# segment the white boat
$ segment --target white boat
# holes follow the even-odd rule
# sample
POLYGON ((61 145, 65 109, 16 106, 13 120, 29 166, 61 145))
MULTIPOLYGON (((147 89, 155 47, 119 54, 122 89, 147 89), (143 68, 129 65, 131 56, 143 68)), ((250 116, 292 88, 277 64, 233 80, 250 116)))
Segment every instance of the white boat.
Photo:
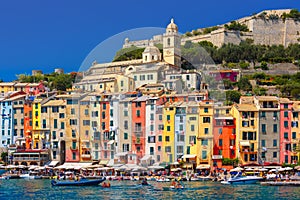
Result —
POLYGON ((243 176, 241 172, 238 173, 234 176, 230 178, 227 180, 221 181, 222 184, 253 184, 258 182, 264 179, 262 178, 264 177, 254 176, 243 176))
POLYGON ((161 177, 159 178, 157 178, 156 181, 159 182, 168 182, 171 180, 169 178, 161 177))

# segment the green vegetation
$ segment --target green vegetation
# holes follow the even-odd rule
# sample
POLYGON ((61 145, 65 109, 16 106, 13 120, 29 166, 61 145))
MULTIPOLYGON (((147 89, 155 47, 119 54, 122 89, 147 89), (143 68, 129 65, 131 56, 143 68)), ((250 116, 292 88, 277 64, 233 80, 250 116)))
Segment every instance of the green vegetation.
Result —
POLYGON ((222 165, 230 165, 234 166, 238 164, 239 162, 238 158, 233 159, 227 158, 223 158, 222 161, 222 165))
POLYGON ((296 20, 300 20, 300 11, 299 13, 298 9, 293 9, 288 13, 283 13, 281 17, 284 21, 285 19, 290 18, 296 20))
POLYGON ((123 48, 116 52, 116 54, 113 60, 113 62, 120 61, 132 60, 136 59, 140 59, 142 58, 142 54, 145 48, 139 48, 135 46, 132 46, 128 48, 123 48))
POLYGON ((75 81, 78 82, 82 77, 83 76, 79 73, 75 72, 71 72, 70 74, 60 74, 56 73, 46 74, 28 75, 24 74, 17 75, 18 79, 16 80, 22 83, 38 83, 42 81, 45 85, 46 86, 50 88, 51 90, 55 89, 59 91, 66 91, 67 89, 72 87, 72 85, 75 81))
POLYGON ((1 159, 4 163, 6 160, 6 156, 7 158, 8 154, 7 152, 2 152, 1 155, 1 159))
POLYGON ((230 105, 234 103, 239 103, 239 100, 241 96, 242 96, 240 92, 233 90, 230 90, 226 91, 226 97, 227 105, 230 105))
POLYGON ((224 25, 225 28, 229 30, 233 30, 238 31, 248 32, 249 30, 247 26, 248 25, 241 24, 235 21, 231 21, 229 25, 227 24, 224 25))

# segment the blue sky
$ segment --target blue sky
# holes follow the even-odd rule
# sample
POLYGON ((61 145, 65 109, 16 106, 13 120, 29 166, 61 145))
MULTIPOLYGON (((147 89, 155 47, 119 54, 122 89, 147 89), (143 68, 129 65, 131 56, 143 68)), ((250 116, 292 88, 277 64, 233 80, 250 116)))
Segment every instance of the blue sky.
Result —
POLYGON ((16 79, 16 74, 20 74, 25 73, 30 74, 32 69, 40 69, 47 73, 51 72, 56 68, 64 68, 66 72, 77 71, 88 54, 92 50, 101 42, 114 35, 127 30, 144 27, 165 27, 169 22, 171 17, 174 17, 176 22, 179 27, 179 31, 183 33, 198 28, 221 24, 232 20, 268 9, 296 8, 300 10, 300 2, 296 0, 253 0, 249 1, 235 0, 202 1, 196 0, 184 1, 154 0, 148 1, 142 0, 112 1, 90 0, 51 0, 46 1, 36 0, 11 0, 0 2, 0 67, 1 71, 0 78, 6 81, 10 81, 16 79))

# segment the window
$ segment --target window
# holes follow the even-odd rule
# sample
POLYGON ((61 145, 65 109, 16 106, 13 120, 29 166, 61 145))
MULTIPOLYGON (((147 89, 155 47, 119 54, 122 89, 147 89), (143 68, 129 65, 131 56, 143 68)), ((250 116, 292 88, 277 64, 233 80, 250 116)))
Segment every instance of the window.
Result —
POLYGON ((284 121, 284 127, 287 128, 288 128, 288 121, 284 121))
POLYGON ((223 146, 223 140, 221 139, 219 139, 219 146, 223 146))
POLYGON ((124 82, 123 79, 120 83, 120 86, 123 87, 124 86, 124 82))
POLYGON ((42 107, 41 109, 41 113, 47 113, 47 107, 42 107))
POLYGON ((158 125, 158 130, 164 130, 164 125, 158 125))
POLYGON ((72 155, 72 159, 75 160, 76 160, 76 152, 73 152, 72 155))
POLYGON ((210 117, 203 117, 203 123, 210 123, 210 117))
POLYGON ((136 116, 139 117, 140 117, 140 110, 136 110, 136 116))
POLYGON ((191 125, 191 131, 195 131, 195 125, 191 125))
POLYGON ((150 120, 154 120, 154 114, 151 113, 150 116, 150 120))
POLYGON ((77 125, 77 119, 70 119, 70 125, 77 125))
POLYGON ((148 139, 148 143, 155 143, 155 136, 149 136, 148 139))
POLYGON ((56 138, 56 131, 52 131, 52 139, 55 140, 56 138))
POLYGON ((170 141, 170 136, 165 136, 165 141, 168 142, 170 141))
POLYGON ((265 140, 261 140, 261 146, 264 147, 266 146, 266 141, 265 140))
POLYGON ((204 133, 207 134, 209 133, 209 129, 208 128, 204 128, 204 133))
POLYGON ((288 108, 288 104, 284 104, 284 108, 287 109, 288 108))
POLYGON ((75 115, 75 108, 71 108, 71 114, 74 115, 75 115))
POLYGON ((170 121, 170 115, 167 115, 167 121, 170 121))
POLYGON ((75 138, 76 136, 76 134, 75 130, 72 130, 72 137, 75 138))
POLYGON ((124 116, 128 116, 128 111, 124 111, 124 116))
POLYGON ((54 128, 57 129, 57 119, 54 119, 54 128))
POLYGON ((150 126, 150 131, 154 131, 154 125, 152 123, 150 126))
POLYGON ((262 124, 262 133, 265 134, 266 134, 266 124, 262 124))
POLYGON ((65 116, 65 114, 64 113, 60 113, 59 116, 59 118, 64 118, 65 116))
POLYGON ((222 128, 219 128, 219 132, 218 130, 219 134, 222 134, 222 128))
POLYGON ((292 139, 296 139, 296 132, 292 132, 292 139))
POLYGON ((59 107, 57 106, 53 106, 52 109, 52 113, 58 113, 59 111, 59 107))
POLYGON ((161 146, 158 146, 157 150, 158 148, 158 151, 161 151, 161 146))
POLYGON ((165 148, 165 152, 168 153, 172 152, 171 151, 171 146, 166 146, 165 148))
POLYGON ((273 146, 276 147, 277 145, 277 140, 275 138, 273 141, 273 146))
MULTIPOLYGON (((102 119, 105 119, 106 118, 105 111, 103 111, 102 114, 102 119)), ((105 105, 107 104, 102 104, 105 105)))
POLYGON ((208 108, 206 106, 204 109, 204 113, 208 113, 208 108))
POLYGON ((196 117, 189 117, 190 122, 191 121, 195 121, 196 119, 196 117))
POLYGON ((124 129, 127 130, 128 128, 128 121, 126 119, 124 122, 124 129))
POLYGON ((266 115, 265 111, 262 111, 261 113, 261 117, 264 118, 266 117, 266 115))
POLYGON ((65 122, 61 122, 60 124, 60 128, 63 129, 65 129, 65 122))
POLYGON ((288 111, 284 111, 284 117, 287 118, 288 116, 288 111))
POLYGON ((145 79, 145 75, 140 75, 140 81, 146 80, 145 79))
POLYGON ((90 120, 83 120, 83 126, 90 126, 90 120))
POLYGON ((106 129, 106 125, 105 122, 102 122, 101 124, 102 130, 105 130, 106 129))
POLYGON ((106 103, 104 103, 103 106, 103 110, 106 110, 106 103))
POLYGON ((284 139, 288 139, 288 132, 284 132, 284 139))
POLYGON ((207 151, 202 151, 202 159, 207 159, 207 151))
POLYGON ((201 141, 201 145, 207 146, 208 144, 208 139, 202 139, 201 141))
POLYGON ((277 158, 277 152, 273 152, 273 158, 277 158))
POLYGON ((158 141, 161 142, 162 142, 162 135, 159 135, 158 137, 158 141))
POLYGON ((189 143, 192 145, 196 144, 196 136, 189 136, 189 143))
POLYGON ((167 127, 167 131, 168 131, 172 130, 170 128, 172 127, 168 126, 167 127))
POLYGON ((273 124, 273 132, 276 133, 277 133, 278 129, 277 124, 273 124))
POLYGON ((128 133, 124 132, 124 140, 127 140, 128 138, 128 133))
POLYGON ((162 115, 159 115, 159 120, 162 120, 162 115))
POLYGON ((114 126, 114 121, 112 119, 110 122, 110 126, 114 126))
POLYGON ((179 126, 179 130, 182 131, 183 131, 183 125, 181 123, 179 126))
POLYGON ((153 80, 153 76, 154 75, 150 74, 148 75, 147 76, 148 81, 149 80, 153 80))
POLYGON ((190 154, 190 146, 187 146, 187 150, 186 153, 189 154, 190 154))

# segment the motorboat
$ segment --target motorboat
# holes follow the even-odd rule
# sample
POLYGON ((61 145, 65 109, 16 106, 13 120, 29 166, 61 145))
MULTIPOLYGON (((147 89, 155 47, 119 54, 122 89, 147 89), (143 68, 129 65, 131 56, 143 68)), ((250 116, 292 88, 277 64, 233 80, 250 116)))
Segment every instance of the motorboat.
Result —
POLYGON ((182 185, 178 186, 175 186, 163 187, 163 190, 166 191, 179 190, 183 190, 184 188, 184 186, 182 185))
POLYGON ((51 183, 52 186, 96 186, 100 184, 101 183, 107 179, 104 177, 100 179, 93 179, 93 180, 82 178, 80 180, 76 181, 72 181, 68 180, 64 181, 56 180, 52 180, 51 183))
POLYGON ((262 178, 264 177, 254 176, 246 176, 242 175, 242 173, 240 172, 238 173, 232 177, 227 180, 221 181, 222 184, 253 184, 258 182, 264 179, 262 178))

